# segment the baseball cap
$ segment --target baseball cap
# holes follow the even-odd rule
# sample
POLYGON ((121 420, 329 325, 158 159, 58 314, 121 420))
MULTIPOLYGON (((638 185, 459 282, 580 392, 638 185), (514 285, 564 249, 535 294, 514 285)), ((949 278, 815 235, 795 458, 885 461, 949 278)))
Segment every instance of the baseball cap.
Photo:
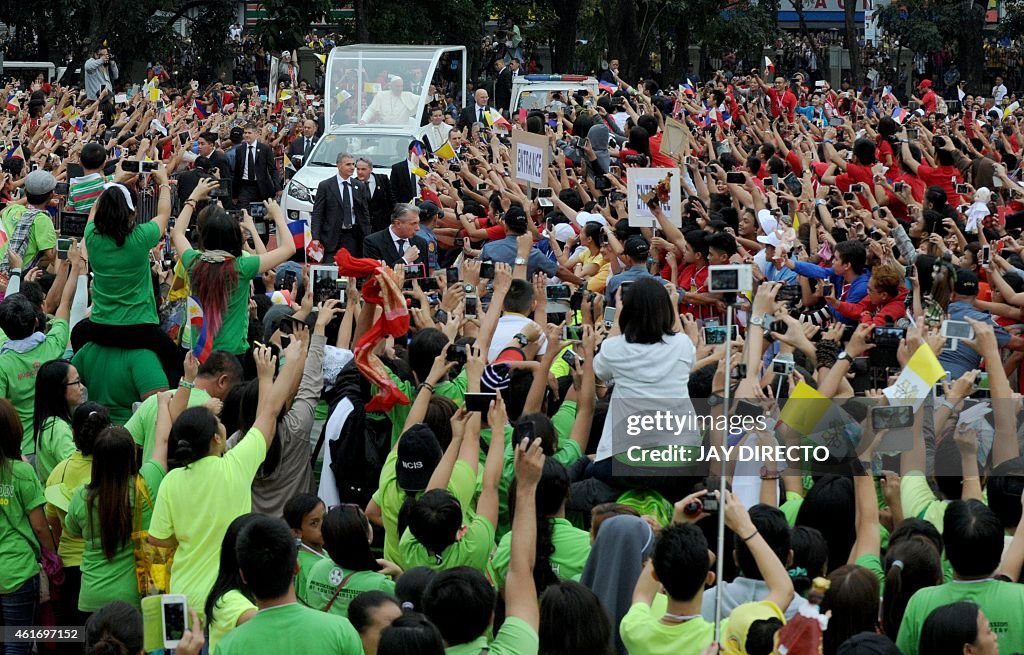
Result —
POLYGON ((772 246, 776 248, 781 246, 782 242, 774 231, 765 235, 759 236, 755 239, 761 243, 772 246))
POLYGON ((641 259, 647 257, 650 250, 649 245, 643 237, 639 236, 632 236, 627 239, 624 245, 624 253, 634 259, 641 259))
POLYGON ((57 182, 53 175, 43 169, 30 172, 25 179, 24 185, 26 193, 32 195, 44 195, 53 191, 57 182))
POLYGON ((427 218, 439 216, 442 213, 438 206, 432 201, 424 201, 418 206, 420 217, 423 218, 427 218))
POLYGON ((396 464, 396 480, 400 488, 405 491, 422 491, 427 488, 431 475, 442 457, 443 453, 435 435, 427 425, 420 423, 411 427, 402 435, 398 444, 398 458, 396 464))
POLYGON ((507 227, 511 228, 519 233, 525 233, 527 229, 527 217, 523 209, 514 204, 504 215, 503 219, 507 227))
POLYGON ((929 79, 924 79, 919 83, 918 88, 930 88, 932 85, 932 81, 929 79))
POLYGON ((583 211, 577 212, 576 219, 577 224, 582 228, 589 222, 596 222, 602 225, 602 226, 607 225, 607 221, 601 214, 583 211))
POLYGON ((760 209, 757 214, 757 219, 761 230, 766 234, 770 234, 776 230, 778 226, 778 221, 770 211, 766 209, 760 209))
POLYGON ((956 280, 954 284, 954 290, 956 294, 972 296, 977 295, 979 283, 978 276, 972 271, 965 269, 956 269, 956 280))
POLYGON ((568 223, 560 223, 553 226, 553 230, 556 241, 563 243, 567 242, 571 238, 576 234, 575 230, 568 223))

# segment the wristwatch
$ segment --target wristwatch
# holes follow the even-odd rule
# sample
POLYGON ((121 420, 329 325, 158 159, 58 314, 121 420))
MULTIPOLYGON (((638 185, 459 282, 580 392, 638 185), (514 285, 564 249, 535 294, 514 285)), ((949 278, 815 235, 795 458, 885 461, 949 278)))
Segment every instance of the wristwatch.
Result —
POLYGON ((513 336, 513 340, 517 340, 521 347, 525 347, 529 344, 530 340, 524 333, 518 333, 513 336))
POLYGON ((514 260, 514 264, 515 266, 526 265, 527 263, 527 259, 520 257, 517 256, 514 260))
POLYGON ((771 324, 772 316, 769 314, 762 314, 760 315, 752 316, 749 320, 749 324, 755 326, 760 327, 763 329, 767 329, 771 324))
POLYGON ((847 351, 844 350, 838 354, 836 359, 838 363, 838 361, 851 360, 853 359, 847 351))

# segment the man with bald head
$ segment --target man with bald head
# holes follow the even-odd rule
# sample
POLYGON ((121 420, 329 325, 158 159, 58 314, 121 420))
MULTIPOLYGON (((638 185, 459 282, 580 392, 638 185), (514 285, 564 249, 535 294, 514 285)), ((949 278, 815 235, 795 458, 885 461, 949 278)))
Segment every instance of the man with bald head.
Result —
POLYGON ((291 143, 288 150, 288 156, 293 168, 297 171, 305 164, 316 142, 317 125, 315 121, 307 119, 303 122, 300 133, 291 143))
POLYGON ((488 125, 486 116, 489 111, 496 111, 494 107, 489 105, 489 96, 487 90, 483 88, 478 88, 474 94, 474 103, 468 106, 461 112, 458 126, 460 130, 470 126, 475 122, 479 122, 486 126, 488 125))

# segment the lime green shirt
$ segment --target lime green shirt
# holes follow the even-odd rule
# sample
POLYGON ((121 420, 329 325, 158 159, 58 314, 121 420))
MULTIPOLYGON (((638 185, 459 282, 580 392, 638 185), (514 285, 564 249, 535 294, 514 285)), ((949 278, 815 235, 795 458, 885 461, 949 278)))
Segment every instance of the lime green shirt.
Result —
POLYGON ((28 514, 45 503, 43 488, 33 468, 21 460, 9 460, 6 466, 0 468, 0 512, 4 513, 6 520, 0 520, 0 568, 0 594, 8 594, 17 590, 39 572, 38 558, 39 548, 28 514))
POLYGON ((150 536, 164 540, 176 537, 178 544, 171 573, 170 593, 187 595, 189 607, 195 608, 202 617, 207 597, 216 579, 223 537, 229 524, 237 517, 251 512, 251 486, 259 466, 266 459, 267 443, 259 430, 252 427, 238 443, 221 457, 207 456, 185 467, 170 471, 163 482, 161 492, 157 498, 150 529, 150 536))
MULTIPOLYGON (((550 522, 552 527, 552 541, 554 552, 550 558, 553 571, 560 579, 578 581, 591 551, 590 533, 575 527, 564 518, 551 518, 550 522)), ((512 533, 508 533, 502 537, 491 559, 488 571, 495 586, 501 591, 504 587, 510 562, 512 533)))
POLYGON ((212 655, 252 655, 256 653, 329 653, 333 655, 362 655, 362 645, 358 634, 347 619, 308 608, 296 603, 261 609, 251 620, 231 631, 221 639, 212 655))
POLYGON ((297 540, 298 544, 298 553, 297 557, 299 566, 299 571, 296 577, 295 584, 296 593, 300 594, 301 590, 305 588, 309 572, 317 562, 327 558, 326 554, 316 553, 303 544, 301 540, 297 540))
POLYGON ((41 481, 46 481, 56 465, 76 452, 72 429, 69 423, 60 417, 51 417, 45 421, 40 431, 36 455, 35 467, 41 481))
POLYGON ((247 612, 258 610, 257 606, 238 590, 230 590, 215 603, 213 620, 209 627, 209 653, 216 653, 216 646, 226 635, 236 628, 239 619, 247 612))
MULTIPOLYGON (((137 445, 142 447, 144 461, 150 457, 155 441, 155 434, 159 405, 158 396, 154 394, 144 400, 139 407, 123 425, 129 431, 137 445)), ((203 405, 211 399, 210 395, 202 389, 192 388, 187 405, 191 407, 203 405)), ((177 389, 169 391, 173 396, 177 389)))
POLYGON ((161 230, 157 223, 151 221, 136 225, 127 236, 123 245, 119 246, 112 237, 96 233, 96 223, 90 221, 85 230, 85 240, 93 273, 92 288, 92 307, 91 320, 97 324, 117 325, 154 324, 159 323, 151 270, 150 252, 161 240, 161 230))
POLYGON ((701 655, 714 638, 714 624, 698 617, 676 624, 665 624, 660 621, 661 615, 653 613, 650 605, 641 602, 633 604, 620 623, 620 635, 630 655, 701 655))
POLYGON ((493 640, 488 644, 487 635, 482 635, 475 640, 470 642, 449 647, 445 649, 445 655, 479 655, 485 652, 491 655, 536 655, 539 650, 539 637, 536 631, 524 621, 517 617, 507 617, 493 640))
POLYGON ((21 446, 22 455, 27 457, 35 453, 33 438, 33 419, 35 396, 36 374, 43 363, 62 358, 67 347, 69 338, 69 324, 66 320, 55 319, 41 344, 24 353, 8 350, 0 352, 0 397, 5 398, 13 404, 21 420, 24 433, 21 446))
POLYGON ((954 581, 941 585, 920 589, 912 596, 907 606, 899 631, 896 643, 903 655, 917 655, 919 651, 921 630, 925 620, 932 611, 939 607, 965 600, 975 602, 985 614, 993 632, 997 635, 1000 653, 1013 653, 1024 652, 1024 625, 1021 621, 1021 609, 1024 605, 1024 585, 988 579, 980 581, 954 581))
MULTIPOLYGON (((396 445, 401 435, 414 399, 416 394, 416 389, 413 383, 403 380, 387 368, 390 377, 399 390, 411 400, 409 405, 396 404, 387 414, 392 423, 392 446, 396 445)), ((435 386, 434 393, 450 399, 458 405, 463 403, 467 382, 465 370, 453 379, 443 382, 435 386)), ((376 385, 372 385, 372 392, 376 393, 380 390, 376 385)))
MULTIPOLYGON (((248 349, 249 302, 250 296, 249 282, 260 274, 259 257, 251 256, 243 256, 233 259, 238 276, 238 285, 231 293, 226 307, 222 315, 222 325, 214 337, 213 349, 226 351, 238 355, 244 354, 248 349)), ((184 251, 181 260, 191 279, 193 267, 201 255, 199 251, 192 249, 184 251)))
MULTIPOLYGON (((52 218, 47 211, 38 211, 34 214, 25 252, 22 257, 24 266, 28 266, 40 253, 56 248, 57 237, 52 218)), ((10 204, 0 215, 0 221, 8 237, 12 237, 18 224, 30 208, 24 205, 16 204, 10 204)), ((9 239, 0 248, 0 261, 5 261, 10 243, 9 239)))
MULTIPOLYGON (((45 512, 47 517, 59 520, 62 525, 66 524, 66 515, 75 491, 81 486, 90 482, 92 470, 92 455, 87 457, 76 451, 68 458, 56 465, 46 482, 45 493, 47 501, 45 512)), ((63 529, 57 551, 66 567, 77 567, 81 565, 84 551, 84 538, 73 536, 67 531, 63 529)))
MULTIPOLYGON (((135 570, 134 546, 129 537, 119 549, 113 558, 108 560, 102 547, 98 504, 103 500, 98 498, 90 513, 87 501, 87 488, 84 484, 77 489, 69 507, 65 528, 73 535, 80 535, 84 541, 84 552, 81 566, 82 578, 78 607, 81 612, 94 612, 110 602, 117 600, 123 601, 141 610, 140 598, 135 570)), ((152 499, 156 500, 165 472, 159 464, 150 459, 139 471, 152 499)), ((134 477, 129 483, 129 499, 133 517, 136 503, 141 502, 141 527, 144 531, 150 524, 152 510, 142 497, 136 498, 134 477)))
MULTIPOLYGON (((404 569, 410 568, 403 565, 399 548, 400 537, 398 533, 398 516, 405 499, 405 492, 399 488, 396 475, 396 466, 398 457, 397 448, 392 448, 383 466, 377 491, 373 494, 373 499, 380 508, 385 531, 384 548, 383 552, 384 558, 397 564, 404 569)), ((476 476, 469 464, 461 460, 456 462, 447 488, 463 506, 464 518, 472 504, 476 482, 476 476)))
POLYGON ((495 534, 495 526, 486 518, 477 514, 470 521, 461 538, 450 545, 439 555, 432 555, 418 541, 409 529, 405 530, 400 542, 400 555, 406 569, 422 565, 437 570, 445 570, 461 566, 468 566, 485 572, 491 553, 494 548, 495 534))
POLYGON ((329 613, 347 617, 347 610, 350 603, 357 595, 367 591, 382 591, 390 594, 394 594, 395 584, 391 578, 377 571, 353 571, 342 568, 326 557, 317 562, 308 573, 303 589, 297 589, 298 599, 313 610, 324 611, 331 604, 329 613))
POLYGON ((146 349, 125 349, 102 346, 95 343, 87 343, 72 357, 72 362, 78 370, 82 380, 89 390, 90 399, 102 404, 109 409, 113 425, 122 425, 130 419, 132 406, 148 394, 167 389, 169 385, 159 359, 153 351, 146 349))

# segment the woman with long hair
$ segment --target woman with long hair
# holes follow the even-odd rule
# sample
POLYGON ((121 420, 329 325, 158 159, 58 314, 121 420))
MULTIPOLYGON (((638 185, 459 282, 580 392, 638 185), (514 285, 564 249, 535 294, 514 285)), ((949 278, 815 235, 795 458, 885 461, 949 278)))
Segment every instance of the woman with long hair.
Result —
POLYGON ((110 417, 105 407, 96 402, 85 402, 76 409, 72 418, 72 430, 76 452, 55 467, 46 482, 45 492, 47 501, 45 512, 63 564, 64 578, 55 608, 59 625, 83 625, 85 617, 77 610, 81 584, 81 567, 85 545, 83 538, 70 536, 64 529, 68 509, 75 490, 91 481, 93 453, 96 437, 111 424, 110 417))
POLYGON ((170 434, 175 469, 168 474, 157 497, 148 540, 156 546, 177 547, 169 593, 187 595, 189 607, 202 611, 216 580, 222 542, 228 527, 235 518, 251 511, 251 486, 257 470, 262 463, 274 438, 277 418, 297 375, 301 373, 300 356, 304 344, 297 338, 282 353, 286 363, 274 381, 277 360, 266 347, 255 349, 254 354, 261 386, 258 416, 253 426, 234 448, 226 450, 227 435, 225 427, 209 408, 201 406, 186 409, 175 420, 170 434))
POLYGON ((890 544, 885 556, 885 573, 881 612, 881 627, 884 633, 894 641, 897 637, 901 623, 911 597, 919 590, 925 587, 943 584, 943 573, 940 555, 932 543, 924 539, 916 538, 909 538, 890 544))
POLYGON ((551 585, 540 595, 540 606, 539 655, 613 655, 612 642, 612 626, 607 612, 594 592, 582 584, 568 580, 562 580, 551 585))
MULTIPOLYGON (((51 552, 57 550, 45 518, 43 507, 45 500, 42 487, 31 465, 22 460, 21 448, 23 433, 21 421, 15 407, 7 399, 0 399, 0 513, 4 514, 0 522, 0 543, 4 544, 0 556, 0 619, 6 628, 35 625, 39 596, 40 549, 51 552)), ((28 655, 32 650, 32 641, 6 643, 5 655, 28 655)))
POLYGON ((87 342, 118 349, 148 349, 156 354, 169 378, 180 373, 181 364, 176 344, 161 329, 151 267, 150 251, 158 245, 166 232, 171 212, 170 188, 166 169, 161 164, 147 177, 124 172, 119 163, 114 182, 106 183, 90 214, 84 237, 92 269, 92 309, 89 319, 78 324, 72 341, 76 351, 87 342), (155 216, 150 220, 137 220, 136 207, 141 198, 128 185, 137 178, 146 183, 150 178, 158 187, 158 204, 155 216))
POLYGON ((837 568, 829 574, 830 587, 826 592, 821 604, 822 613, 831 612, 829 627, 823 638, 823 655, 834 655, 841 644, 849 638, 863 631, 873 632, 877 630, 880 604, 879 581, 875 574, 865 567, 850 564, 837 568))
POLYGON ((350 504, 344 504, 333 508, 326 514, 321 529, 325 549, 329 557, 314 564, 307 576, 304 588, 297 591, 300 600, 309 607, 346 617, 349 603, 361 593, 368 591, 381 591, 392 595, 396 589, 392 578, 402 572, 395 564, 374 558, 370 548, 373 536, 373 529, 360 507, 350 504))
POLYGON ((445 651, 444 642, 438 628, 424 616, 416 613, 407 613, 396 619, 388 626, 381 633, 377 651, 377 655, 444 655, 445 651))
POLYGON ((69 506, 66 521, 66 532, 72 537, 81 536, 85 543, 81 567, 81 589, 77 605, 81 612, 92 613, 111 601, 119 600, 140 608, 140 594, 135 568, 134 545, 131 539, 133 531, 148 529, 158 492, 167 468, 167 440, 170 428, 170 394, 161 394, 155 443, 151 459, 138 468, 135 457, 136 445, 130 433, 121 426, 106 427, 97 437, 94 444, 91 480, 76 491, 69 506))
POLYGON ((71 423, 71 412, 85 400, 85 388, 76 368, 64 359, 44 363, 37 372, 33 427, 33 439, 36 454, 35 467, 41 481, 46 481, 54 467, 60 462, 71 456, 76 450, 71 423))
POLYGON ((999 655, 998 638, 981 608, 972 601, 960 601, 936 608, 928 615, 922 627, 918 653, 930 655, 999 655))
POLYGON ((360 636, 364 655, 377 655, 377 649, 382 631, 395 620, 402 616, 402 610, 397 599, 393 596, 380 591, 369 591, 360 594, 350 602, 348 609, 348 619, 360 636))
MULTIPOLYGON (((253 256, 243 253, 245 241, 239 221, 219 205, 211 204, 203 209, 199 217, 199 228, 202 250, 196 250, 185 235, 197 204, 208 198, 211 191, 216 188, 216 180, 201 180, 182 208, 171 232, 174 248, 181 256, 181 260, 188 274, 191 292, 202 308, 209 338, 213 339, 212 348, 242 355, 250 348, 247 339, 249 313, 250 281, 267 271, 289 260, 296 251, 294 241, 289 238, 279 239, 278 245, 274 250, 253 256)), ((283 212, 274 200, 264 202, 269 217, 274 220, 279 235, 289 235, 288 228, 283 212)))
MULTIPOLYGON (((536 491, 537 549, 534 567, 534 580, 538 593, 561 580, 572 580, 581 574, 591 551, 590 534, 573 526, 565 518, 565 505, 569 492, 569 475, 564 465, 549 457, 545 462, 543 472, 536 491)), ((503 590, 510 561, 512 533, 508 532, 502 537, 490 561, 490 577, 499 591, 503 590)), ((511 514, 515 514, 516 482, 513 478, 508 494, 511 514)))
POLYGON ((235 549, 237 538, 242 529, 259 515, 251 513, 239 516, 229 525, 222 541, 218 574, 208 598, 204 610, 209 624, 209 652, 214 654, 217 643, 232 630, 250 620, 258 610, 241 577, 235 549))

